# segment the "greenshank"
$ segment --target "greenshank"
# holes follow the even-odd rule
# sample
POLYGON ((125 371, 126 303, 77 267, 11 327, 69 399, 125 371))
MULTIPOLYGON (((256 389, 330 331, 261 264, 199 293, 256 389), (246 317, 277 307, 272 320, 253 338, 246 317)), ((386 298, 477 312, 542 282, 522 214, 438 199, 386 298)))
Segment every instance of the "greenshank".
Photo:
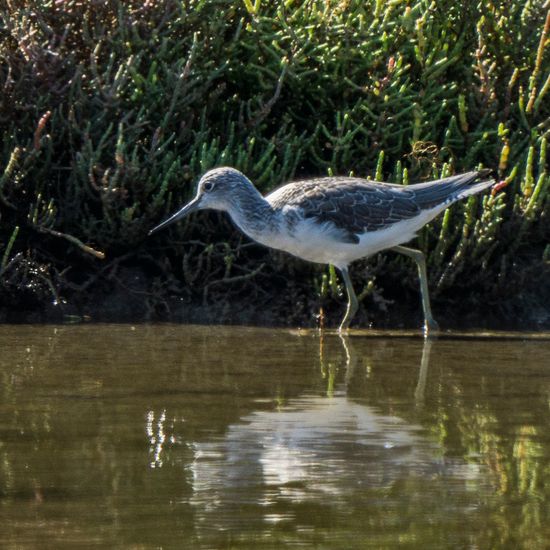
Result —
POLYGON ((415 237, 417 231, 456 201, 481 192, 492 186, 496 182, 487 177, 489 170, 475 171, 413 185, 401 185, 378 182, 354 177, 324 177, 292 182, 282 186, 264 197, 244 174, 232 167, 219 167, 204 174, 198 183, 196 196, 186 205, 150 231, 149 235, 198 210, 211 209, 227 212, 238 228, 250 238, 266 246, 282 250, 307 261, 334 265, 341 273, 348 295, 347 309, 339 328, 340 332, 346 330, 358 309, 358 301, 348 271, 351 262, 387 249, 406 255, 417 263, 423 311, 425 336, 438 330, 438 325, 433 317, 430 304, 425 258, 421 251, 402 245, 415 237))

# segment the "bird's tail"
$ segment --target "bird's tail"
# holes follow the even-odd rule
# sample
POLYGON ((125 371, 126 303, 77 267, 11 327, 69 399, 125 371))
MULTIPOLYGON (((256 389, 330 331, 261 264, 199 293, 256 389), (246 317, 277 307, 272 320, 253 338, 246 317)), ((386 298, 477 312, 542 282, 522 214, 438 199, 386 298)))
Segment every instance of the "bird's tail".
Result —
POLYGON ((487 178, 491 170, 479 170, 481 171, 470 172, 421 184, 412 185, 410 188, 414 190, 416 194, 416 199, 420 207, 424 209, 430 209, 438 206, 445 207, 456 201, 478 193, 493 186, 496 182, 491 178, 487 178))

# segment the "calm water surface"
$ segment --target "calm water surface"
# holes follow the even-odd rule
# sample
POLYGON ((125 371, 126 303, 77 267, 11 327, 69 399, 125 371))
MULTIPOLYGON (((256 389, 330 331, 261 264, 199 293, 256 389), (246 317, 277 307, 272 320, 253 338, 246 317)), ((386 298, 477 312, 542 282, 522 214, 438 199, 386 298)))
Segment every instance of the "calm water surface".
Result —
POLYGON ((87 326, 0 326, 0 539, 2 548, 132 547, 137 548, 396 548, 549 548, 550 539, 550 339, 442 339, 426 345, 421 339, 353 334, 344 340, 335 334, 221 327, 91 325, 87 326))

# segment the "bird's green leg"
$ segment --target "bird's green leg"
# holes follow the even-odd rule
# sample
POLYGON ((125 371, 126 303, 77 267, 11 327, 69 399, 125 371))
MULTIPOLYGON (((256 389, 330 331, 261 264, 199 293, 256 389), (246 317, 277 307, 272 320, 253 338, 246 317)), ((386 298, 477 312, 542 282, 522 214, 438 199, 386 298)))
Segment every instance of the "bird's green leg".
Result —
POLYGON ((394 246, 392 250, 412 258, 417 264, 420 282, 421 297, 425 321, 424 326, 424 334, 427 336, 439 330, 439 326, 433 317, 431 309, 427 277, 426 264, 424 254, 418 250, 402 246, 394 246))
POLYGON ((340 271, 345 284, 348 296, 348 303, 346 312, 344 317, 339 327, 339 332, 346 330, 349 326, 350 322, 355 315, 357 311, 358 307, 358 302, 349 274, 347 266, 346 268, 340 268, 340 271))

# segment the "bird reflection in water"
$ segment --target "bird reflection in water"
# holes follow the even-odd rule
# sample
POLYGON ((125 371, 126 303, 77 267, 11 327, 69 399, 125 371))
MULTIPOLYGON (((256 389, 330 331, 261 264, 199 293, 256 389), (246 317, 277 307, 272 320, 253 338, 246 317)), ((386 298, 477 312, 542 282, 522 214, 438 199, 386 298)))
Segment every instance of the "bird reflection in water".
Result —
MULTIPOLYGON (((327 397, 333 397, 338 369, 338 362, 332 361, 327 358, 325 350, 326 346, 325 340, 326 336, 322 331, 320 334, 319 355, 320 368, 322 377, 327 381, 327 397)), ((417 405, 421 406, 424 402, 429 365, 433 339, 425 339, 423 343, 418 379, 414 395, 417 405)), ((358 356, 350 337, 346 334, 339 333, 337 337, 340 341, 345 354, 345 381, 344 386, 347 390, 357 370, 358 356)), ((366 368, 370 369, 373 362, 373 358, 368 356, 363 356, 362 359, 366 364, 366 368)))
MULTIPOLYGON (((477 475, 470 465, 456 461, 445 465, 441 451, 421 427, 394 415, 383 413, 380 408, 366 405, 364 399, 347 396, 360 370, 359 363, 365 360, 367 370, 371 359, 358 357, 351 339, 345 336, 329 337, 320 341, 320 372, 326 382, 324 394, 310 393, 289 400, 277 410, 257 411, 243 417, 240 421, 229 426, 221 438, 195 444, 192 471, 193 495, 190 502, 200 510, 197 517, 210 529, 235 520, 234 514, 251 513, 250 521, 269 521, 288 520, 294 505, 305 502, 345 510, 351 499, 368 498, 374 492, 385 491, 404 481, 422 486, 436 476, 441 484, 448 477, 464 479, 477 475), (344 383, 337 384, 339 364, 332 359, 335 345, 342 346, 345 358, 339 368, 345 368, 344 383), (282 507, 287 510, 283 516, 277 515, 282 507)), ((425 341, 414 402, 423 404, 432 342, 425 341)))

